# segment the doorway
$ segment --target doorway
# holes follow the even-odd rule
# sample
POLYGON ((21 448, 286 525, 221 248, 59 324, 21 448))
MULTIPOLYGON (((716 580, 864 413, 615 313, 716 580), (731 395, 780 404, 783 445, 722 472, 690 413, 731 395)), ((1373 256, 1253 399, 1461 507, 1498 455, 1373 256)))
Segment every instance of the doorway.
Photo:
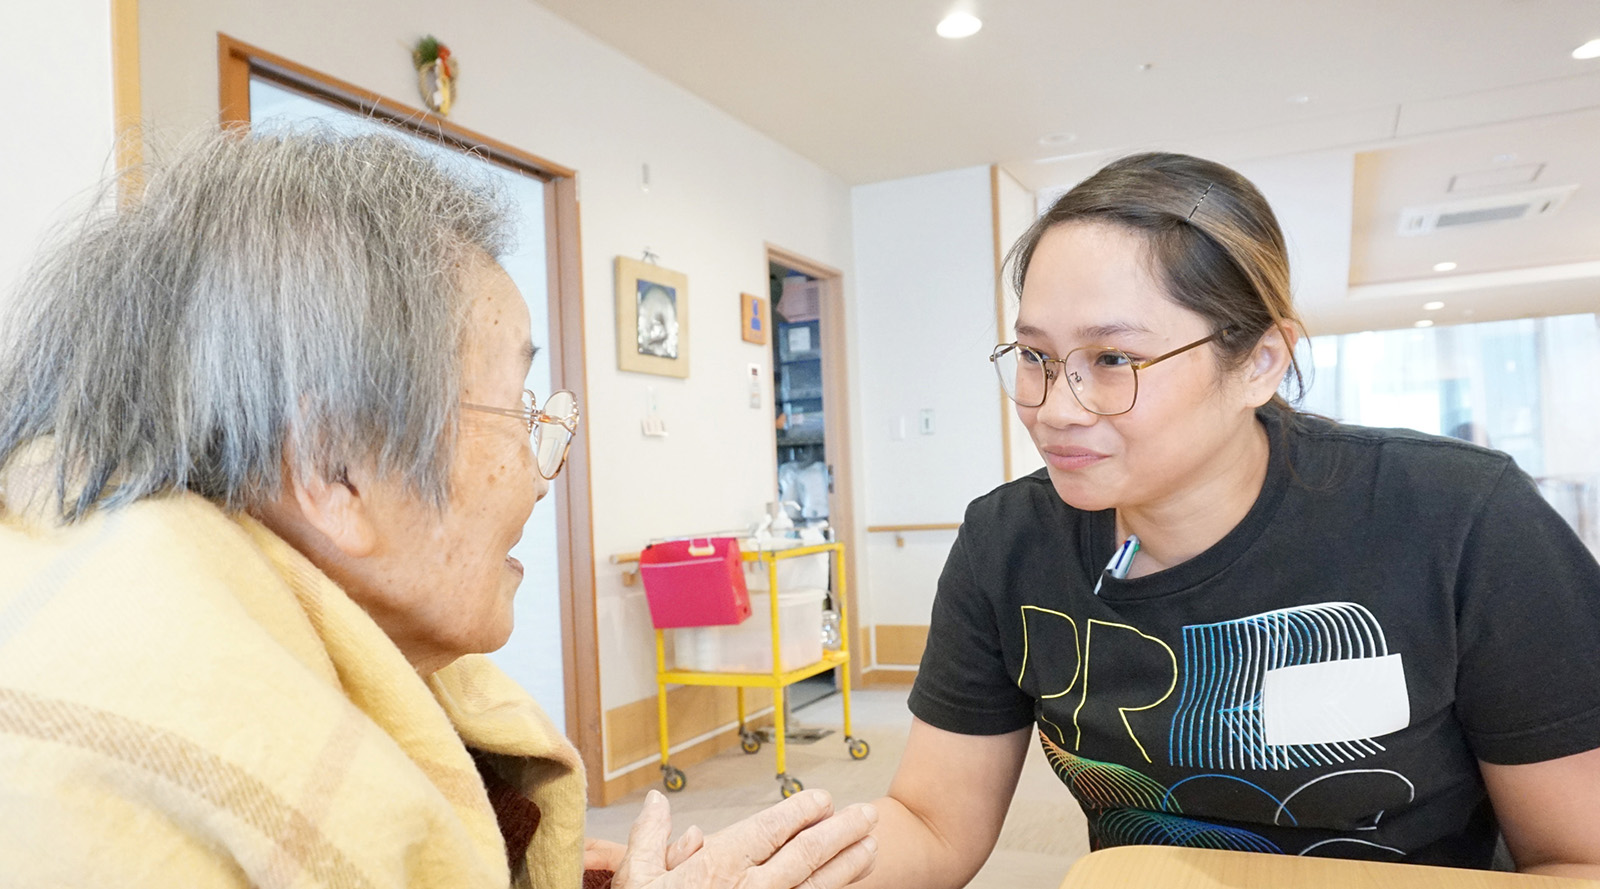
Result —
MULTIPOLYGON (((559 601, 559 547, 553 501, 532 514, 512 554, 527 567, 521 593, 515 598, 515 630, 509 643, 489 657, 540 703, 558 728, 564 730, 565 692, 559 601)), ((407 136, 413 147, 466 176, 489 174, 516 207, 516 249, 498 260, 515 283, 530 311, 532 341, 540 347, 531 367, 525 386, 541 396, 554 390, 550 364, 550 341, 544 221, 545 182, 418 136, 407 136)), ((251 125, 268 129, 314 122, 340 134, 395 133, 395 128, 344 108, 330 105, 268 79, 252 77, 249 87, 251 125)))
MULTIPOLYGON (((848 367, 842 293, 842 276, 839 272, 769 245, 767 253, 772 325, 772 353, 776 463, 775 500, 796 529, 811 529, 848 544, 830 581, 828 608, 838 613, 841 588, 849 594, 846 631, 851 642, 850 681, 858 684, 865 649, 859 646, 855 560, 850 544, 854 539, 853 500, 851 495, 848 367), (846 572, 843 586, 838 571, 846 572)), ((787 688, 789 709, 797 709, 835 692, 839 682, 834 670, 787 688)))
MULTIPOLYGON (((448 164, 470 167, 472 174, 493 176, 518 207, 518 252, 501 260, 529 304, 534 340, 543 346, 527 381, 537 394, 568 388, 584 403, 585 391, 575 172, 496 140, 219 34, 219 95, 224 126, 249 125, 273 117, 301 120, 314 119, 341 132, 358 132, 383 125, 386 132, 400 132, 448 164)), ((578 748, 588 768, 589 798, 597 800, 601 793, 599 691, 593 589, 593 548, 589 516, 587 439, 580 433, 569 452, 566 469, 552 484, 550 498, 533 514, 517 552, 529 571, 517 600, 516 629, 509 643, 493 656, 500 666, 531 693, 578 748)))
POLYGON ((820 333, 820 279, 775 263, 768 263, 774 325, 772 342, 774 381, 778 500, 797 529, 829 530, 830 511, 825 415, 825 394, 822 383, 823 342, 820 333))

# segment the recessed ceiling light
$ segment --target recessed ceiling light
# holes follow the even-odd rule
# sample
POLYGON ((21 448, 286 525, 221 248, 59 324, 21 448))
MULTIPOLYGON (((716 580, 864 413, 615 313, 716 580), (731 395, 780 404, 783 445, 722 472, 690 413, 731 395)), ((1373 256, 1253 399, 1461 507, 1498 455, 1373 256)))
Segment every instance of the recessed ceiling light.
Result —
POLYGON ((1301 105, 1308 104, 1311 100, 1310 95, 1298 94, 1289 97, 1287 101, 1292 104, 1297 104, 1301 105))
POLYGON ((1455 270, 1457 267, 1457 263, 1450 261, 1445 261, 1434 264, 1433 269, 1436 272, 1447 272, 1455 270))
POLYGON ((1514 162, 1518 159, 1518 154, 1514 152, 1506 152, 1493 155, 1490 161, 1495 164, 1508 164, 1514 162))
POLYGON ((1574 59, 1585 60, 1600 58, 1600 39, 1593 39, 1573 50, 1571 54, 1574 59))
POLYGON ((1430 319, 1423 319, 1415 322, 1413 327, 1420 328, 1427 328, 1433 326, 1435 322, 1430 319))
POLYGON ((1153 69, 1153 63, 1146 62, 1138 64, 1136 69, 1140 72, 1147 72, 1153 69))
POLYGON ((1077 137, 1074 133, 1064 132, 1059 132, 1042 136, 1039 140, 1039 144, 1047 146, 1057 146, 1069 144, 1076 141, 1077 137))
POLYGON ((1436 311, 1444 308, 1445 303, 1441 301, 1429 301, 1431 302, 1424 303, 1422 307, 1425 311, 1436 311))
POLYGON ((937 24, 936 31, 939 36, 949 39, 958 39, 968 37, 978 32, 982 26, 981 20, 971 14, 957 11, 951 13, 937 24))

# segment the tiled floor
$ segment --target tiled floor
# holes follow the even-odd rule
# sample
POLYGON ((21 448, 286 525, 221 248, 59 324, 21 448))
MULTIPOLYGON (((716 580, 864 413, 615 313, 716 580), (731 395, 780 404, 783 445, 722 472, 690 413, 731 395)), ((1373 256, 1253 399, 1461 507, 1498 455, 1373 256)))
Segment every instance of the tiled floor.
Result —
MULTIPOLYGON (((969 886, 973 889, 1056 889, 1073 862, 1087 852, 1085 826, 1078 807, 1034 745, 1031 749, 995 853, 969 886)), ((828 789, 838 805, 869 801, 885 793, 904 747, 910 719, 904 690, 872 690, 852 694, 852 730, 871 744, 871 755, 864 761, 850 761, 839 732, 810 745, 787 744, 788 771, 807 786, 828 789)), ((769 744, 752 756, 733 750, 687 770, 687 787, 671 796, 676 834, 693 823, 710 833, 781 800, 774 774, 774 751, 769 744)), ((623 842, 646 791, 642 790, 609 807, 589 810, 589 836, 623 842)), ((801 726, 842 728, 842 698, 834 695, 795 711, 794 718, 801 726)))

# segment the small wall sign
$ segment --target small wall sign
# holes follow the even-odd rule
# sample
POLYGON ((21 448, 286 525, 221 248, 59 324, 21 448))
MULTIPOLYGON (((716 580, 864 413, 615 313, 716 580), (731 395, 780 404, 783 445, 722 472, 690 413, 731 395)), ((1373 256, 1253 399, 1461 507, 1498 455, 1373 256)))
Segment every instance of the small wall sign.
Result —
POLYGON ((759 296, 746 293, 741 295, 741 320, 742 337, 744 341, 760 345, 768 344, 768 330, 770 323, 768 300, 759 296))

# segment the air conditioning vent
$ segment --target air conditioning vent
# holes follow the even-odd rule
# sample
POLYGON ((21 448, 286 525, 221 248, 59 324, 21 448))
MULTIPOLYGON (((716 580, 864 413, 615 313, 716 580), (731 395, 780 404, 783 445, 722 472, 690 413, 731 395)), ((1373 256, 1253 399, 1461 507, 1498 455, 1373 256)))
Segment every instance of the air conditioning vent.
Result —
POLYGON ((1492 207, 1482 209, 1440 213, 1435 222, 1435 229, 1522 218, 1529 214, 1529 205, 1519 203, 1513 205, 1492 207))
POLYGON ((1557 211, 1579 187, 1575 184, 1563 186, 1404 209, 1401 213, 1399 234, 1405 236, 1427 234, 1440 229, 1547 216, 1557 211))

